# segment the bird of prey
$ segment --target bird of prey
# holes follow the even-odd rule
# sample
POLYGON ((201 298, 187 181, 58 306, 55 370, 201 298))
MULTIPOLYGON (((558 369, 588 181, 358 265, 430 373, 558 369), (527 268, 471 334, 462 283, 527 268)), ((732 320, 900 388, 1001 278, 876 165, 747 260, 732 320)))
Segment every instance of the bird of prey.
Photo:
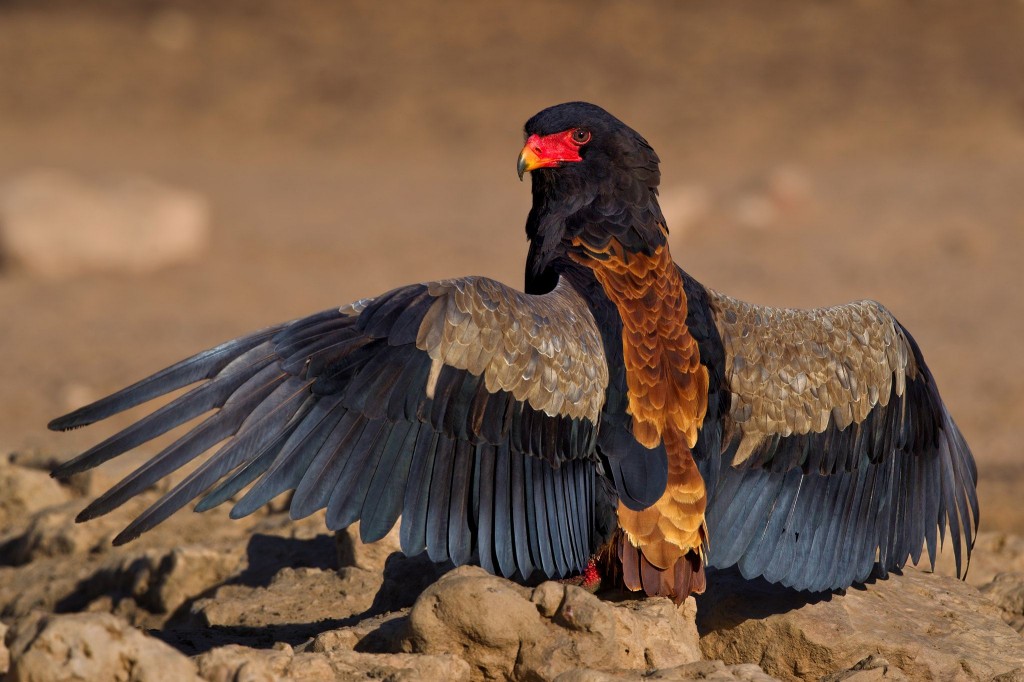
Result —
POLYGON ((529 244, 524 291, 479 276, 410 285, 268 328, 207 350, 52 422, 51 429, 75 429, 194 383, 191 390, 56 469, 62 478, 101 464, 205 413, 206 418, 82 510, 79 522, 107 513, 189 462, 207 457, 115 538, 117 545, 133 539, 198 497, 197 512, 230 501, 232 517, 243 517, 288 491, 294 519, 325 508, 327 528, 340 529, 358 521, 363 541, 378 541, 400 520, 401 549, 410 556, 425 552, 434 562, 477 563, 491 572, 524 582, 582 575, 680 601, 706 588, 706 568, 737 566, 741 574, 808 591, 835 590, 920 560, 925 548, 932 564, 948 530, 959 575, 977 532, 976 465, 912 336, 881 304, 869 300, 816 310, 778 309, 744 303, 700 285, 673 261, 658 197, 659 157, 643 137, 598 106, 575 101, 545 109, 528 120, 517 172, 531 174, 533 202, 525 225, 529 244))

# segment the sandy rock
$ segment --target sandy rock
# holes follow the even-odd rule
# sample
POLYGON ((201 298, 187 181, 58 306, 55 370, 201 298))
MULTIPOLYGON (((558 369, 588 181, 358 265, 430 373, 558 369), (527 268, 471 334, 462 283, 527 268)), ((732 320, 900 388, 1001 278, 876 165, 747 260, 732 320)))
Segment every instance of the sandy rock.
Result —
POLYGON ((557 676, 553 682, 646 682, 650 681, 671 682, 682 682, 690 680, 709 680, 715 682, 772 682, 777 679, 766 674, 755 664, 726 665, 721 661, 697 661, 692 663, 654 671, 650 673, 642 673, 634 671, 613 673, 584 669, 568 671, 557 676))
MULTIPOLYGON (((265 587, 230 583, 219 588, 210 596, 196 601, 192 606, 191 613, 196 622, 205 627, 224 627, 235 626, 258 627, 299 623, 313 624, 338 620, 367 610, 380 584, 380 576, 360 569, 345 569, 340 573, 334 570, 303 567, 281 569, 265 587)), ((329 629, 329 624, 319 629, 329 629)))
POLYGON ((10 664, 10 653, 5 643, 6 635, 9 627, 0 620, 0 675, 4 674, 8 671, 10 664))
MULTIPOLYGON (((1001 532, 982 532, 978 534, 971 558, 970 568, 966 580, 971 584, 979 587, 992 581, 998 574, 1006 572, 1024 572, 1024 536, 1001 532)), ((936 570, 946 575, 955 575, 951 552, 945 552, 940 557, 936 570)))
POLYGON ((998 574, 992 582, 980 588, 981 593, 1001 610, 1004 621, 1019 633, 1024 634, 1024 572, 1011 572, 998 574))
POLYGON ((339 651, 322 654, 309 654, 297 656, 296 661, 287 672, 288 679, 309 680, 325 679, 311 676, 302 677, 302 665, 308 665, 313 662, 326 661, 334 675, 333 679, 340 680, 386 679, 391 680, 465 682, 473 679, 469 663, 456 656, 444 653, 432 655, 400 653, 394 654, 378 654, 349 651, 339 651))
POLYGON ((79 581, 87 580, 92 572, 89 566, 66 566, 66 559, 61 560, 45 560, 19 567, 0 566, 0 618, 11 619, 24 617, 35 610, 51 611, 70 593, 74 591, 79 581))
POLYGON ((767 674, 757 665, 749 664, 726 665, 723 661, 700 661, 685 665, 658 671, 651 675, 644 678, 644 680, 660 680, 667 682, 678 680, 708 680, 726 682, 730 680, 756 682, 773 682, 778 679, 767 674))
POLYGON ((354 680, 377 679, 402 680, 444 680, 448 682, 460 682, 471 679, 469 664, 450 655, 388 654, 359 653, 345 648, 313 652, 296 653, 287 644, 280 644, 271 649, 254 649, 237 645, 219 647, 198 656, 196 660, 201 676, 209 682, 274 682, 283 678, 295 682, 318 682, 322 680, 354 680))
MULTIPOLYGON (((13 567, 0 565, 0 616, 13 619, 25 616, 34 610, 70 612, 83 610, 116 613, 136 626, 157 627, 185 601, 197 597, 227 579, 241 562, 245 546, 218 539, 212 546, 185 545, 180 547, 140 550, 133 547, 112 548, 106 543, 102 532, 94 537, 90 535, 89 524, 71 525, 63 529, 57 523, 39 535, 29 532, 18 537, 9 545, 11 557, 22 559, 29 553, 32 562, 13 567), (63 554, 55 550, 67 551, 83 537, 91 539, 76 546, 75 553, 63 554), (92 549, 83 549, 98 542, 92 549)), ((168 546, 182 536, 166 529, 168 546)), ((115 521, 110 528, 111 533, 123 525, 115 521)), ((40 513, 49 518, 48 510, 40 513)))
POLYGON ((394 653, 400 650, 402 637, 406 634, 406 626, 410 609, 403 609, 398 611, 362 618, 355 624, 347 627, 323 631, 316 635, 309 647, 310 651, 319 653, 342 650, 355 650, 374 653, 394 653))
MULTIPOLYGON (((60 505, 69 501, 72 497, 72 493, 42 470, 12 464, 6 457, 0 457, 0 530, 26 522, 30 515, 45 508, 60 505)), ((8 557, 0 557, 0 563, 7 563, 8 557)))
POLYGON ((371 571, 383 571, 388 557, 393 553, 400 552, 399 528, 397 524, 386 536, 377 542, 365 543, 361 540, 358 522, 345 529, 338 531, 335 536, 339 567, 354 567, 371 571))
POLYGON ((193 192, 171 187, 147 177, 128 176, 95 183, 66 172, 54 170, 36 170, 13 180, 0 190, 0 250, 4 258, 29 271, 48 277, 63 277, 89 271, 107 271, 148 272, 170 264, 193 259, 203 251, 208 239, 209 210, 205 199, 193 192))
POLYGON ((348 651, 341 653, 326 655, 335 673, 334 679, 366 679, 377 680, 381 679, 432 682, 437 679, 446 682, 467 682, 473 678, 469 665, 463 659, 448 653, 431 654, 426 655, 417 653, 360 653, 356 651, 348 651))
POLYGON ((516 668, 518 652, 545 638, 547 633, 537 608, 530 600, 530 590, 491 576, 481 569, 462 567, 448 574, 422 594, 410 613, 409 650, 421 653, 454 653, 468 661, 481 677, 510 677, 516 668))
POLYGON ((137 682, 186 682, 198 679, 195 665, 189 658, 160 641, 145 635, 118 618, 108 614, 39 615, 15 623, 9 636, 11 662, 7 682, 60 682, 64 680, 119 680, 137 682))
POLYGON ((552 679, 563 672, 585 667, 600 671, 636 670, 645 671, 699 660, 693 602, 680 609, 664 598, 625 602, 616 606, 576 587, 548 581, 532 590, 488 574, 480 568, 465 566, 451 571, 423 593, 411 610, 404 650, 431 654, 453 653, 469 662, 475 679, 514 677, 518 679, 552 679))
POLYGON ((992 678, 990 682, 1024 682, 1024 666, 1015 669, 1009 672, 998 675, 992 678))
POLYGON ((8 545, 10 549, 9 564, 22 565, 43 558, 80 555, 88 553, 102 553, 109 549, 111 540, 120 527, 116 518, 105 516, 87 524, 77 524, 74 520, 82 505, 76 502, 42 510, 34 514, 24 532, 12 539, 8 545))
POLYGON ((203 547, 181 547, 163 553, 149 552, 142 561, 134 564, 133 591, 138 601, 149 610, 159 613, 171 613, 189 599, 193 598, 221 583, 236 571, 241 561, 240 553, 228 551, 218 551, 203 547))
POLYGON ((881 656, 871 655, 856 664, 849 669, 841 672, 831 674, 822 678, 822 682, 870 682, 886 680, 908 680, 907 676, 881 656))
POLYGON ((202 678, 209 682, 274 682, 283 677, 294 657, 294 652, 290 646, 284 644, 272 649, 256 649, 239 645, 229 645, 215 648, 196 657, 194 661, 202 678))
MULTIPOLYGON (((155 549, 114 559, 99 568, 82 584, 80 592, 95 597, 88 609, 94 611, 112 610, 126 597, 150 613, 159 614, 171 614, 188 600, 195 598, 221 583, 236 571, 242 560, 241 552, 237 549, 221 551, 202 546, 186 546, 170 549, 155 549)), ((129 610, 120 614, 134 622, 129 610)))
POLYGON ((786 679, 816 679, 851 668, 871 654, 878 654, 911 679, 989 678, 1011 671, 1024 662, 1024 639, 1003 623, 998 610, 970 586, 956 580, 908 569, 904 575, 872 583, 864 589, 851 589, 842 594, 813 597, 776 588, 762 582, 745 583, 732 574, 717 573, 709 583, 713 587, 699 605, 702 650, 708 658, 720 658, 729 663, 757 661, 767 673, 786 679))
MULTIPOLYGON (((258 543, 259 536, 254 537, 248 549, 248 567, 234 578, 190 606, 190 618, 201 627, 250 628, 278 631, 284 627, 297 638, 314 637, 326 631, 339 629, 339 625, 357 615, 359 632, 340 635, 348 639, 362 639, 375 629, 373 617, 409 608, 419 595, 442 574, 425 556, 409 558, 397 553, 389 555, 383 572, 350 566, 338 569, 334 567, 333 541, 330 536, 322 534, 301 543, 289 542, 281 538, 265 537, 258 543), (280 550, 290 553, 263 566, 258 563, 280 550)), ((392 647, 380 644, 368 648, 376 651, 391 651, 392 647)), ((260 640, 260 645, 273 643, 260 640)))

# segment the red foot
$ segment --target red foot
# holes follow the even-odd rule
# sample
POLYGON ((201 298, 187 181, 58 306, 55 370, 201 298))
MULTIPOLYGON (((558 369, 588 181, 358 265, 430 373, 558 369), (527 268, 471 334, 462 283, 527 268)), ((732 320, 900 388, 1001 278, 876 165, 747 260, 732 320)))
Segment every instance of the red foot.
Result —
POLYGON ((562 583, 576 585, 592 593, 597 591, 600 587, 602 582, 602 577, 596 562, 596 557, 591 557, 586 568, 582 574, 561 580, 562 583))

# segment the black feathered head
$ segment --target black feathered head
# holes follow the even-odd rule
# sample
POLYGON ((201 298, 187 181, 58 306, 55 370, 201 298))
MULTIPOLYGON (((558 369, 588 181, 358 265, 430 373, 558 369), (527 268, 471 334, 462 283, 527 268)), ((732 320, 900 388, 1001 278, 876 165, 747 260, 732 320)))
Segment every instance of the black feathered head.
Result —
POLYGON ((653 249, 664 243, 664 219, 657 201, 657 188, 660 181, 659 157, 643 137, 600 107, 584 102, 570 102, 545 109, 528 120, 525 126, 526 143, 519 157, 518 170, 520 176, 529 171, 532 177, 533 204, 526 227, 531 244, 528 275, 538 276, 567 249, 574 236, 595 247, 602 247, 615 238, 628 250, 650 254, 653 249))

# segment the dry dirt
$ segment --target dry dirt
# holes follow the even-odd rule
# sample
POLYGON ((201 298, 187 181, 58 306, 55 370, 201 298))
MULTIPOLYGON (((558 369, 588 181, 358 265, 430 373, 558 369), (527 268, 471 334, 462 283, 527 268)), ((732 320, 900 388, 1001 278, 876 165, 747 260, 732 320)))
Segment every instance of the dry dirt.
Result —
MULTIPOLYGON (((48 419, 204 347, 253 329, 415 281, 469 273, 521 282, 529 191, 513 174, 523 121, 541 107, 574 98, 596 101, 644 133, 660 154, 675 259, 705 284, 751 301, 809 307, 860 298, 880 299, 914 333, 979 463, 983 529, 1024 535, 1024 512, 1016 489, 1024 482, 1019 433, 1024 411, 1024 85, 1024 4, 1016 0, 908 2, 557 2, 478 3, 356 2, 99 2, 0 0, 0 184, 38 168, 57 168, 92 178, 139 172, 205 195, 212 209, 211 245, 201 260, 145 275, 106 273, 49 281, 11 267, 0 272, 0 451, 63 459, 127 423, 135 414, 71 435, 46 432, 48 419)), ((238 523, 230 533, 234 543, 250 526, 238 523)))

